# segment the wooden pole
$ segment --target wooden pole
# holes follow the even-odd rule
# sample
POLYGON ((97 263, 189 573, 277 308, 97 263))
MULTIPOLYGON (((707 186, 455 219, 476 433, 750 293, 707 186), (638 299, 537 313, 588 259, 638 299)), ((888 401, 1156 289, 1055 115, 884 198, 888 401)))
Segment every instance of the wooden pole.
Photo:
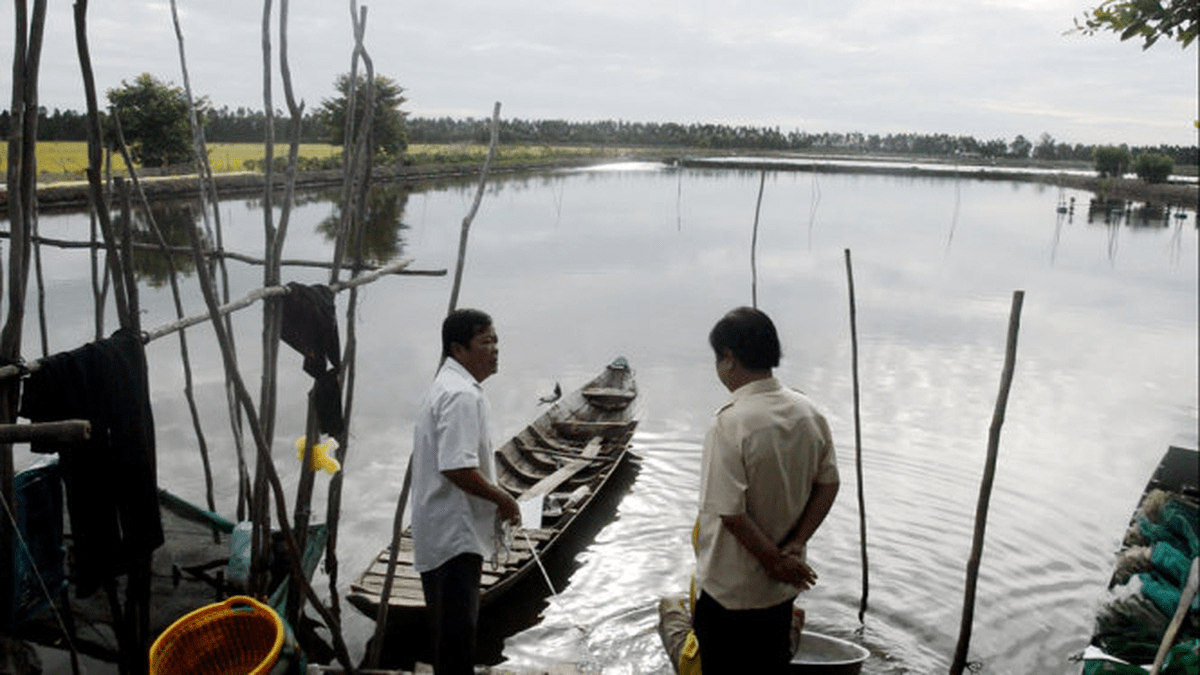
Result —
POLYGON ((850 249, 844 249, 847 274, 849 295, 853 391, 853 399, 855 430, 855 458, 859 519, 862 580, 862 589, 858 617, 862 625, 868 604, 869 586, 869 573, 865 505, 860 408, 860 397, 855 293, 850 249))
MULTIPOLYGON (((356 327, 358 292, 352 287, 347 301, 345 340, 340 371, 338 377, 339 391, 344 392, 343 416, 344 426, 334 455, 343 469, 331 478, 326 501, 326 524, 328 529, 325 558, 325 570, 328 576, 331 614, 340 621, 341 616, 338 586, 339 562, 336 552, 339 532, 341 505, 346 463, 349 446, 355 387, 357 342, 356 327)), ((353 235, 356 245, 350 274, 352 279, 361 275, 364 249, 363 233, 365 217, 364 206, 369 185, 369 170, 373 159, 369 140, 371 131, 370 124, 364 124, 359 133, 365 134, 362 144, 355 143, 356 148, 366 147, 365 157, 356 151, 352 167, 344 165, 347 158, 343 158, 342 220, 340 226, 353 235), (359 165, 363 165, 362 189, 355 191, 353 176, 357 174, 359 165), (347 210, 353 202, 359 204, 347 221, 347 210)), ((356 2, 351 0, 349 8, 355 36, 355 50, 352 58, 351 83, 356 82, 357 63, 359 56, 370 62, 363 43, 367 13, 365 6, 356 17, 356 2)), ((336 283, 342 267, 345 248, 344 244, 336 247, 330 278, 330 283, 336 283)), ((350 87, 347 93, 347 109, 345 143, 351 137, 350 131, 355 116, 352 112, 354 87, 350 87)), ((369 100, 374 101, 374 79, 372 75, 368 83, 369 100)))
MULTIPOLYGON (((118 149, 129 171, 131 181, 138 195, 149 228, 157 243, 156 248, 163 253, 168 271, 168 277, 177 318, 184 319, 184 313, 177 272, 173 257, 167 250, 167 243, 159 227, 139 178, 124 138, 119 115, 112 114, 118 149)), ((194 381, 190 360, 186 331, 180 328, 179 333, 180 353, 184 376, 184 392, 193 426, 197 439, 205 481, 207 506, 210 511, 216 511, 213 479, 206 438, 200 420, 198 407, 194 394, 194 381)), ((214 528, 214 540, 219 541, 218 531, 214 528)), ((239 464, 244 467, 244 463, 239 455, 239 464)))
POLYGON ((988 509, 997 460, 1000 433, 1004 420, 1008 397, 1015 367, 1015 361, 1024 291, 1018 290, 1013 295, 1008 332, 1005 362, 1001 378, 1000 388, 989 433, 987 457, 976 510, 975 529, 970 557, 968 562, 964 606, 960 627, 960 634, 950 671, 950 675, 960 675, 965 669, 972 629, 977 580, 983 549, 988 509))
MULTIPOLYGON (((10 203, 8 211, 13 238, 9 251, 6 319, 0 334, 0 358, 10 363, 20 360, 30 248, 29 238, 33 233, 32 223, 36 216, 36 143, 38 108, 38 71, 45 18, 46 1, 35 1, 32 18, 28 13, 26 1, 20 0, 15 3, 16 37, 13 51, 11 125, 8 142, 8 169, 6 181, 10 203)), ((14 479, 14 463, 11 444, 0 444, 0 500, 7 504, 15 504, 14 479)), ((0 424, 16 421, 20 385, 12 381, 0 387, 0 424)), ((0 565, 0 609, 13 606, 13 567, 7 563, 0 565)), ((14 560, 13 538, 15 533, 6 520, 0 520, 0 561, 14 560)), ((0 638, 0 661, 7 657, 7 638, 0 638)), ((7 621, 0 619, 0 629, 6 629, 7 621)))
MULTIPOLYGON (((299 566, 301 557, 287 513, 287 505, 282 486, 272 460, 270 447, 266 442, 253 402, 233 359, 232 344, 229 340, 225 325, 216 314, 217 308, 216 292, 201 251, 199 237, 194 228, 189 228, 193 247, 193 254, 203 295, 212 317, 210 323, 214 329, 225 369, 233 383, 238 402, 245 413, 258 455, 260 465, 263 470, 262 479, 274 500, 277 520, 289 553, 286 557, 292 571, 292 579, 301 585, 306 597, 329 626, 334 623, 299 566)), ((340 633, 331 631, 335 651, 339 661, 348 669, 352 669, 347 649, 340 633)))
POLYGON ((132 327, 124 276, 121 270, 123 264, 118 250, 108 209, 102 207, 105 203, 100 174, 102 154, 102 135, 94 78, 90 58, 87 36, 87 0, 77 0, 74 9, 76 46, 83 76, 88 113, 89 130, 87 175, 93 207, 98 219, 98 224, 107 248, 107 262, 108 274, 113 286, 113 296, 116 304, 119 321, 122 327, 132 327))
MULTIPOLYGON (((379 663, 386 626, 389 600, 394 579, 403 524, 403 517, 411 488, 412 455, 411 451, 394 516, 391 542, 389 548, 389 560, 376 617, 376 627, 366 664, 368 668, 376 668, 379 663)), ((498 143, 499 118, 501 103, 495 102, 491 125, 491 133, 488 153, 481 170, 477 192, 472 207, 463 221, 454 283, 447 315, 456 309, 462 276, 469 230, 482 199, 491 162, 494 157, 498 143)))
POLYGON ((1150 671, 1150 675, 1158 675, 1167 655, 1172 648, 1176 637, 1189 612, 1191 605, 1200 584, 1200 558, 1193 558, 1191 564, 1188 576, 1174 615, 1163 636, 1150 671))
POLYGON ((495 102, 491 126, 491 132, 488 152, 480 172, 480 178, 474 200, 468 214, 463 218, 460 236, 460 242, 454 280, 447 315, 456 308, 463 274, 469 229, 480 206, 486 185, 486 179, 495 156, 498 143, 499 121, 501 102, 495 102))
POLYGON ((758 233, 758 228, 761 205, 765 184, 766 171, 762 170, 760 177, 760 182, 756 204, 750 256, 752 277, 752 307, 757 308, 757 276, 756 253, 758 233))
POLYGON ((64 420, 52 422, 27 424, 0 424, 0 443, 22 443, 48 441, 53 441, 57 443, 70 443, 83 441, 89 439, 91 434, 91 426, 89 420, 64 420))

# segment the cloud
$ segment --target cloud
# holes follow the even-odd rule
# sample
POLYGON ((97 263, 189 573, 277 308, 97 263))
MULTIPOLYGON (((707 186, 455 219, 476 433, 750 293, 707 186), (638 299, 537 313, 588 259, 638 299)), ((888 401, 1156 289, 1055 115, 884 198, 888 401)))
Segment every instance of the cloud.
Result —
MULTIPOLYGON (((377 71, 403 84, 413 114, 487 117, 495 100, 504 102, 503 115, 523 118, 748 123, 811 131, 911 132, 969 134, 981 138, 1050 134, 1069 142, 1195 143, 1196 46, 1186 52, 1167 42, 1147 51, 1109 35, 1064 35, 1082 11, 1076 0, 852 0, 836 3, 753 0, 740 3, 670 0, 500 0, 488 3, 424 0, 413 3, 368 3, 367 46, 377 71)), ((261 5, 240 0, 179 1, 193 88, 217 105, 262 107, 261 5)), ((94 4, 89 11, 89 33, 100 94, 143 72, 182 83, 168 1, 94 4)), ((289 59, 297 93, 311 107, 332 93, 334 77, 349 70, 353 44, 348 5, 311 2, 289 6, 289 59)), ((84 108, 69 4, 51 3, 42 76, 42 100, 47 107, 84 108)), ((272 17, 272 67, 278 71, 278 18, 272 17)), ((0 32, 12 34, 12 15, 0 14, 0 32)), ((283 102, 276 71, 274 100, 283 102)))

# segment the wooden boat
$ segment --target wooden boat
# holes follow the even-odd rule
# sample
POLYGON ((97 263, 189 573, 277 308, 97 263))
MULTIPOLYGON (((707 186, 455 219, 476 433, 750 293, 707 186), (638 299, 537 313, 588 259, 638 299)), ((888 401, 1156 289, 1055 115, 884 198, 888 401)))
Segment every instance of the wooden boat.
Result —
POLYGON ((1192 542, 1197 534, 1196 514, 1200 499, 1200 454, 1197 450, 1171 446, 1166 452, 1150 478, 1133 513, 1109 583, 1109 597, 1097 613, 1093 636, 1082 656, 1084 675, 1102 672, 1146 672, 1137 663, 1144 662, 1147 670, 1156 658, 1165 656, 1167 650, 1188 638, 1185 624, 1197 622, 1195 611, 1187 612, 1196 588, 1197 560, 1191 559, 1191 570, 1185 569, 1187 560, 1195 551, 1174 552, 1177 546, 1185 546, 1188 535, 1176 540, 1180 531, 1190 526, 1192 542), (1145 575, 1174 587, 1174 599, 1183 601, 1164 608, 1160 585, 1156 594, 1138 584, 1145 575), (1170 553, 1178 564, 1173 566, 1164 564, 1170 557, 1160 553, 1170 553), (1150 596, 1158 594, 1160 599, 1152 601, 1150 596), (1165 550, 1159 546, 1170 542, 1165 550))
MULTIPOLYGON (((637 393, 633 371, 624 358, 617 358, 592 380, 564 396, 496 451, 497 483, 523 504, 523 526, 515 530, 510 552, 501 555, 498 566, 485 559, 481 587, 481 606, 492 604, 523 577, 536 572, 538 560, 545 558, 574 526, 578 526, 627 455, 636 424, 634 403, 637 393), (541 523, 533 523, 540 512, 541 523)), ((411 535, 407 528, 401 537, 396 570, 389 598, 389 617, 417 616, 426 608, 419 575, 414 568, 411 535)), ((347 601, 372 619, 376 616, 389 564, 389 547, 384 547, 350 588, 347 601)))

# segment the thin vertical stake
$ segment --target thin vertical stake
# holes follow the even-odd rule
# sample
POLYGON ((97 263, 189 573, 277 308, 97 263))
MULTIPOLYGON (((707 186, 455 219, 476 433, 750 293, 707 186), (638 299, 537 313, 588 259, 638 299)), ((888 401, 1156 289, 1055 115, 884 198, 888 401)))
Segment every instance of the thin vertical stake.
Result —
POLYGON ((855 425, 856 471, 857 491, 859 514, 862 580, 862 591, 858 616, 861 625, 863 623, 868 601, 869 587, 867 540, 862 453, 862 443, 860 409, 860 398, 855 293, 850 249, 844 250, 848 283, 850 315, 854 421, 855 425))
POLYGON ((759 218, 765 182, 766 171, 764 169, 761 174, 754 219, 751 250, 752 292, 752 307, 757 308, 757 277, 756 252, 759 218))
POLYGON ((965 667, 972 628, 976 587, 985 534, 987 514, 996 466, 1000 431, 1004 420, 1008 396, 1013 375, 1024 291, 1017 290, 1013 295, 1008 332, 1005 363, 1001 378, 1000 388, 989 433, 987 457, 977 505, 974 535, 967 571, 967 577, 959 639, 950 671, 951 675, 961 675, 965 667))

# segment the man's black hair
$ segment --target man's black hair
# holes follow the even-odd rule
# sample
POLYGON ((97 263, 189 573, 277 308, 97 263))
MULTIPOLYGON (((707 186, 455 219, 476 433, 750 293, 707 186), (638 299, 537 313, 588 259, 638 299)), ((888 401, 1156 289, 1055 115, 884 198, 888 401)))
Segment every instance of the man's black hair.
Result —
POLYGON ((709 335, 710 345, 718 358, 724 354, 726 350, 730 351, 742 366, 751 370, 765 370, 777 367, 780 361, 781 351, 780 343, 776 329, 770 318, 763 312, 754 308, 743 306, 734 309, 725 314, 714 326, 709 335))
POLYGON ((442 337, 443 357, 450 357, 452 344, 458 344, 464 347, 469 347, 471 340, 481 332, 494 324, 491 317, 483 311, 475 309, 459 309, 450 313, 442 323, 442 337))

